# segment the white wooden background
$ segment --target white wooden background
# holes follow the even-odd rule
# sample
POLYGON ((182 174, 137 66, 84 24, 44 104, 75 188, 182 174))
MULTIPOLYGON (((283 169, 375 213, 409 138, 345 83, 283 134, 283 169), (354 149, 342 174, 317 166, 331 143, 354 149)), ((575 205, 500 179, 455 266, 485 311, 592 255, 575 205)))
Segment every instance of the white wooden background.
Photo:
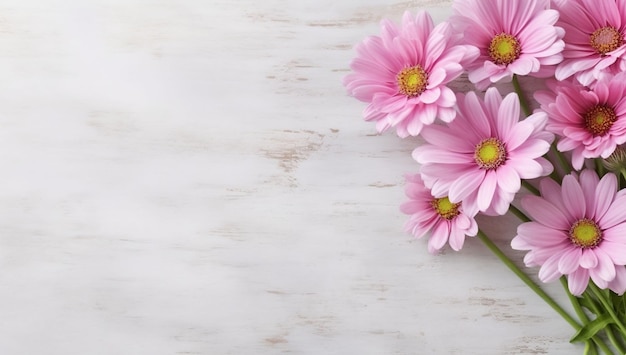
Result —
MULTIPOLYGON (((583 348, 567 343, 573 330, 519 281, 476 240, 469 241, 462 252, 430 256, 424 240, 414 240, 402 230, 403 174, 416 171, 409 153, 419 141, 375 134, 374 125, 361 120, 362 103, 348 97, 340 83, 354 54, 352 46, 366 36, 378 33, 378 21, 385 16, 398 20, 405 9, 427 8, 439 22, 449 14, 451 1, 345 0, 0 0, 0 354, 565 354, 580 353, 583 348)), ((505 249, 514 231, 505 217, 488 228, 505 249)), ((552 285, 548 290, 560 295, 560 285, 552 285)))

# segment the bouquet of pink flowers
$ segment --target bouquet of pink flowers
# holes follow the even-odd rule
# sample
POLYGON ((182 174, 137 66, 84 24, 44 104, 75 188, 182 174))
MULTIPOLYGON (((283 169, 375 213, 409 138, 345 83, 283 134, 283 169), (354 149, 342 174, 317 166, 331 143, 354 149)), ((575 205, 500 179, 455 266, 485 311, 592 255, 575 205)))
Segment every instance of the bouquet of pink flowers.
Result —
POLYGON ((352 72, 344 78, 344 85, 352 96, 368 104, 363 113, 365 120, 374 121, 379 132, 395 129, 399 137, 421 136, 425 142, 412 152, 420 171, 406 177, 407 200, 400 209, 410 216, 405 228, 416 237, 428 237, 428 251, 436 253, 448 244, 455 252, 462 248, 466 237, 477 237, 573 327, 572 342, 584 342, 586 353, 626 354, 626 146, 626 75, 626 0, 454 0, 452 15, 448 21, 435 25, 427 12, 405 13, 399 26, 388 20, 381 21, 381 36, 371 36, 356 46, 357 57, 351 63, 352 72), (528 251, 523 261, 528 268, 538 267, 538 277, 543 283, 560 279, 577 314, 577 319, 570 315, 499 249, 481 230, 475 218, 479 214, 500 216, 512 212, 521 220, 511 244, 512 249, 528 251), (534 102, 528 102, 517 77, 529 77, 543 88, 534 92, 534 102), (477 90, 456 94, 448 85, 465 73, 477 90), (504 95, 493 84, 511 82, 511 92, 504 95))

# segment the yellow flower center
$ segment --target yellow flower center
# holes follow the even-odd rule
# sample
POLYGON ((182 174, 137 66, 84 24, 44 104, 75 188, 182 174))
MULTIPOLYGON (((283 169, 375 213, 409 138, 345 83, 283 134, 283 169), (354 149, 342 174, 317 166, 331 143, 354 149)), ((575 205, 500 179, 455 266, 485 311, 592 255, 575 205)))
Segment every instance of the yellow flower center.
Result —
POLYGON ((397 76, 397 81, 400 93, 401 93, 409 97, 415 97, 420 95, 426 88, 428 84, 428 76, 424 69, 419 65, 414 66, 406 68, 401 71, 397 76))
POLYGON ((474 157, 475 161, 479 166, 480 168, 489 170, 498 168, 500 166, 506 161, 506 150, 504 144, 499 139, 491 137, 482 141, 475 147, 474 157))
POLYGON ((460 212, 459 211, 459 207, 462 203, 452 203, 447 196, 442 198, 437 198, 432 201, 432 206, 434 210, 438 213, 440 217, 450 220, 457 216, 460 212))
POLYGON ((614 109, 608 106, 604 105, 596 105, 588 111, 583 115, 584 121, 584 125, 587 130, 595 136, 602 136, 609 132, 610 129, 614 123, 617 119, 614 109))
POLYGON ((587 248, 594 248, 601 242, 602 238, 602 233, 598 225, 592 220, 585 218, 583 218, 572 225, 569 234, 571 242, 576 245, 584 249, 587 248))
POLYGON ((624 42, 623 38, 619 31, 615 28, 611 26, 606 26, 595 31, 591 34, 590 39, 590 44, 599 54, 604 55, 620 47, 624 42))
POLYGON ((521 51, 518 39, 511 35, 504 33, 500 33, 493 38, 489 46, 489 56, 494 63, 500 65, 507 65, 519 58, 521 51))

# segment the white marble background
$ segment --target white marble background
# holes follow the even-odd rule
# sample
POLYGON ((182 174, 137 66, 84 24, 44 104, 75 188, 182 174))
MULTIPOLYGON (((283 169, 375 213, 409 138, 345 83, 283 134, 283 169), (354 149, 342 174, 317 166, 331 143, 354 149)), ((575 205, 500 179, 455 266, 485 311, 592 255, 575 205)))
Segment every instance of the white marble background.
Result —
MULTIPOLYGON (((392 134, 376 135, 372 124, 361 121, 362 103, 347 97, 340 83, 354 54, 351 47, 367 35, 376 34, 381 17, 399 18, 405 9, 428 8, 440 22, 449 12, 450 1, 335 0, 1 0, 0 11, 0 354, 573 354, 583 349, 567 342, 573 331, 474 239, 459 253, 429 256, 423 240, 415 241, 402 230, 403 174, 417 169, 409 154, 418 141, 400 140, 392 134)), ((490 229, 505 249, 513 233, 506 220, 490 229)), ((559 295, 559 284, 548 288, 559 295)))

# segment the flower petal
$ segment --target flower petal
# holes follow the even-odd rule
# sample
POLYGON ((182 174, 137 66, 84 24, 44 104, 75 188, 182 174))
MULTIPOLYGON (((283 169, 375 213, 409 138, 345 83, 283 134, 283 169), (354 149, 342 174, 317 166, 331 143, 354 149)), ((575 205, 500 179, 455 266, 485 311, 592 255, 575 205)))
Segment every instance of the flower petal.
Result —
POLYGON ((575 296, 580 296, 586 290, 589 280, 589 270, 581 268, 572 273, 568 275, 568 288, 571 294, 575 296))
POLYGON ((564 214, 559 209, 549 202, 542 198, 534 196, 525 196, 522 200, 522 205, 531 217, 534 220, 550 228, 560 230, 569 230, 570 224, 564 214))
POLYGON ((486 173, 484 178, 479 188, 477 201, 479 210, 484 211, 488 209, 494 196, 496 190, 497 184, 497 175, 495 171, 491 170, 486 173))
POLYGON ((563 253, 560 259, 558 264, 558 268, 559 272, 566 275, 574 272, 580 266, 580 262, 582 251, 580 248, 571 248, 563 253))
POLYGON ((586 216, 586 205, 583 192, 577 180, 573 175, 569 174, 564 177, 562 183, 562 198, 569 211, 575 216, 579 218, 582 218, 586 216))

